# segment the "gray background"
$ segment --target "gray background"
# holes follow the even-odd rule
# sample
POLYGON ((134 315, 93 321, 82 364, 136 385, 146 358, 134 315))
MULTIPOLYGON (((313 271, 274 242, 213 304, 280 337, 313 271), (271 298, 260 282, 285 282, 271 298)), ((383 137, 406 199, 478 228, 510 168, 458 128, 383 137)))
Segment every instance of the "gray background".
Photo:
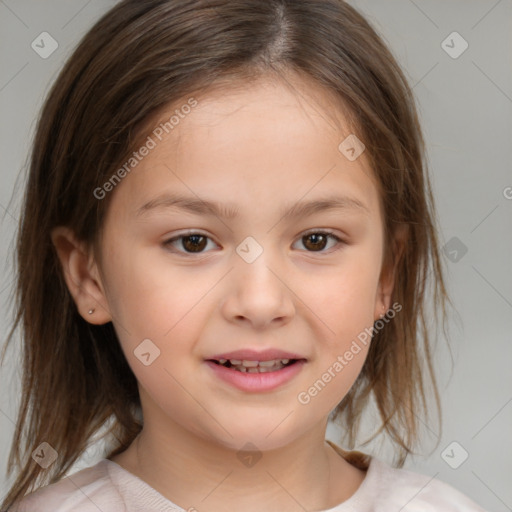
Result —
MULTIPOLYGON (((443 430, 439 446, 433 449, 437 436, 434 425, 424 424, 424 454, 409 458, 405 467, 437 478, 451 484, 489 510, 512 511, 512 342, 512 235, 512 0, 352 0, 390 45, 414 87, 428 147, 430 163, 441 228, 441 245, 449 244, 446 257, 449 290, 460 316, 452 318, 450 331, 453 361, 444 338, 439 338, 435 357, 443 403, 443 430), (455 59, 442 48, 442 42, 456 30, 470 46, 455 59), (456 470, 449 466, 461 461, 462 448, 470 455, 456 470), (458 443, 453 450, 443 451, 453 442, 458 443), (466 247, 468 252, 461 257, 460 247, 466 247), (458 261, 453 261, 456 248, 458 261)), ((20 0, 0 0, 1 43, 0 48, 1 167, 0 176, 0 270, 0 325, 3 343, 11 322, 12 248, 24 178, 23 172, 36 119, 45 94, 76 42, 114 2, 105 0, 20 0), (43 60, 30 46, 43 31, 49 32, 60 46, 49 58, 43 60)), ((7 491, 5 468, 20 396, 20 374, 18 346, 9 351, 0 373, 0 493, 7 491)), ((359 449, 372 452, 389 462, 392 455, 389 444, 379 441, 359 449)), ((97 443, 70 472, 93 464, 103 455, 97 443)), ((331 424, 327 436, 336 441, 337 429, 331 424)), ((454 52, 461 48, 460 40, 448 41, 454 52)))

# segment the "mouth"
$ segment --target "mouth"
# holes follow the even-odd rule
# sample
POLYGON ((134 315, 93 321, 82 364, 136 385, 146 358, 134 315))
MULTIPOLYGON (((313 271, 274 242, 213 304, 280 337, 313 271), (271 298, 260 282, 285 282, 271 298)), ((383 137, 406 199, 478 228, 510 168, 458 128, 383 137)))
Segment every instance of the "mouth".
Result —
POLYGON ((222 359, 210 359, 206 360, 225 368, 244 373, 271 373, 296 364, 300 361, 307 361, 304 359, 290 359, 286 358, 282 359, 262 360, 251 360, 229 359, 220 358, 222 359))
POLYGON ((254 393, 271 392, 290 382, 295 378, 299 376, 308 360, 300 354, 286 351, 279 348, 255 349, 246 348, 233 351, 215 354, 204 361, 211 371, 210 375, 214 378, 215 382, 221 381, 244 392, 254 393))

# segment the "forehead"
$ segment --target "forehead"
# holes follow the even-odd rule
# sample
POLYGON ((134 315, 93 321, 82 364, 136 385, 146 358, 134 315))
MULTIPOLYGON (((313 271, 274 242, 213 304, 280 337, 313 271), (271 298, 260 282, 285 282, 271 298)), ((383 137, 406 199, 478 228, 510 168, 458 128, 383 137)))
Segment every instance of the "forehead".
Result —
MULTIPOLYGON (((357 129, 353 126, 353 119, 343 102, 331 91, 308 78, 291 74, 286 78, 263 77, 251 82, 237 82, 229 85, 224 82, 217 83, 196 97, 198 102, 192 113, 181 120, 179 129, 169 142, 180 142, 180 135, 190 135, 189 129, 215 131, 220 139, 225 132, 231 141, 238 134, 241 138, 256 140, 264 140, 267 145, 270 141, 268 134, 272 133, 287 136, 295 133, 300 137, 311 137, 313 131, 322 132, 322 136, 329 136, 333 144, 337 146, 339 137, 344 138, 357 129)), ((160 122, 164 121, 175 107, 161 111, 160 122)), ((184 104, 185 98, 176 104, 184 104)))
POLYGON ((130 175, 116 191, 135 209, 164 191, 186 193, 200 198, 205 196, 217 198, 218 202, 240 203, 240 207, 254 208, 263 204, 276 206, 333 192, 357 196, 371 208, 378 208, 379 200, 375 180, 364 153, 352 162, 339 148, 340 144, 354 132, 349 117, 341 104, 329 91, 309 81, 287 82, 261 80, 241 87, 224 88, 218 87, 201 94, 194 94, 195 107, 181 111, 180 117, 174 115, 174 124, 170 127, 169 120, 181 106, 189 103, 186 98, 161 111, 150 124, 149 136, 155 144, 150 153, 145 156, 130 175), (166 122, 168 130, 161 133, 166 122))

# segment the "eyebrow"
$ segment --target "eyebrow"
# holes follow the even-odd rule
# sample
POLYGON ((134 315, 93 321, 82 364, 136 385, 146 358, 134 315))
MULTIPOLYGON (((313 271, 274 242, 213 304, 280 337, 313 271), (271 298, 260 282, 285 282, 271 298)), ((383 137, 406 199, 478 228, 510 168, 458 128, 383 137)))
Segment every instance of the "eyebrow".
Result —
MULTIPOLYGON (((240 214, 237 206, 233 203, 220 204, 216 202, 195 197, 176 194, 162 194, 146 203, 136 210, 136 215, 141 216, 153 210, 160 209, 179 209, 187 211, 191 213, 202 215, 212 215, 226 219, 231 219, 235 218, 240 214)), ((351 210, 367 214, 371 214, 369 208, 357 198, 348 196, 329 196, 310 201, 300 201, 284 207, 281 211, 281 219, 298 218, 302 218, 319 212, 331 210, 351 210)))

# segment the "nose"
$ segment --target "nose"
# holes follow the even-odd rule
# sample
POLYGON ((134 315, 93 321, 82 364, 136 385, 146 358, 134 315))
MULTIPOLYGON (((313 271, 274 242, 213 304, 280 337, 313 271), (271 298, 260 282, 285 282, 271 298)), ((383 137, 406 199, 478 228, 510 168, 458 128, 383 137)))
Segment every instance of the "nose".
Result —
POLYGON ((291 321, 295 313, 294 296, 290 286, 287 282, 283 271, 270 261, 270 257, 266 257, 269 251, 264 251, 254 262, 248 263, 240 258, 235 263, 235 267, 230 274, 229 283, 225 298, 222 304, 222 313, 228 322, 234 323, 245 324, 256 330, 261 330, 273 326, 281 326, 291 321))

